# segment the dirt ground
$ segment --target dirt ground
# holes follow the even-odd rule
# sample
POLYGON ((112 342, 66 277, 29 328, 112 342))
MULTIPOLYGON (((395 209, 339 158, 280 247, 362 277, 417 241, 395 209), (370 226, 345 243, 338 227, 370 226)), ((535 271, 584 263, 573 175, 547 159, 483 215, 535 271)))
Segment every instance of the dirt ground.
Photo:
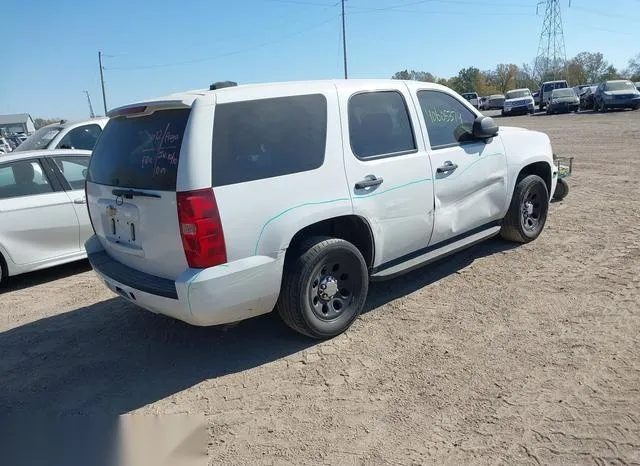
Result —
POLYGON ((210 464, 594 464, 640 464, 640 111, 593 114, 500 118, 498 123, 547 131, 557 153, 576 156, 569 197, 552 205, 545 232, 534 243, 516 247, 495 239, 401 278, 372 286, 365 313, 346 334, 321 344, 299 337, 269 315, 226 328, 197 328, 134 308, 107 291, 84 262, 13 279, 0 297, 0 416, 56 414, 205 413, 210 429, 208 452, 210 464))

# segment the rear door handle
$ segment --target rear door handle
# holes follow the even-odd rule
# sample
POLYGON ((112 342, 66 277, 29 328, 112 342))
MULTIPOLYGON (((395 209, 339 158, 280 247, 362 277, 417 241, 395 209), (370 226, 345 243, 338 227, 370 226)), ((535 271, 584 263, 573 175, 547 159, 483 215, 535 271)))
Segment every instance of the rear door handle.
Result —
POLYGON ((73 202, 75 204, 86 204, 86 199, 84 198, 76 198, 78 199, 74 199, 73 202))
POLYGON ((368 175, 365 179, 360 181, 355 184, 355 189, 363 189, 371 187, 378 186, 383 183, 383 179, 382 178, 378 178, 373 175, 368 175))
POLYGON ((457 169, 458 165, 453 163, 449 161, 448 160, 445 164, 437 168, 436 172, 439 173, 446 173, 451 172, 457 169))

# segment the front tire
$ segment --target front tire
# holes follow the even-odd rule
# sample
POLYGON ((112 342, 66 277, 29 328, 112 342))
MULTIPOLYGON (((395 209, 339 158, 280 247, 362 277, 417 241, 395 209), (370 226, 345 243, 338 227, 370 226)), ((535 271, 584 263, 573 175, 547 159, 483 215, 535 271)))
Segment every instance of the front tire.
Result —
POLYGON ((292 329, 307 336, 318 339, 325 339, 335 337, 349 328, 362 311, 367 297, 369 280, 368 269, 362 254, 353 244, 341 239, 325 237, 314 237, 302 243, 296 256, 288 260, 285 266, 281 291, 278 301, 277 308, 282 319, 292 329))
POLYGON ((521 243, 527 243, 536 239, 542 231, 546 222, 549 204, 549 195, 547 187, 543 179, 536 175, 528 175, 518 182, 514 190, 509 209, 504 219, 500 233, 504 239, 521 243))

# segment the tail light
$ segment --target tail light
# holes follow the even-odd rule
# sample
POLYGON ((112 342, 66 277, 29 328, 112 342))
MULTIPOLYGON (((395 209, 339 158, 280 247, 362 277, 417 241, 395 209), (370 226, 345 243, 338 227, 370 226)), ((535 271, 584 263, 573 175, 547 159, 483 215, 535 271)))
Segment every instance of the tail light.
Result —
POLYGON ((214 193, 212 188, 177 193, 177 204, 180 229, 185 256, 190 267, 195 268, 206 268, 226 263, 227 257, 223 229, 214 193))

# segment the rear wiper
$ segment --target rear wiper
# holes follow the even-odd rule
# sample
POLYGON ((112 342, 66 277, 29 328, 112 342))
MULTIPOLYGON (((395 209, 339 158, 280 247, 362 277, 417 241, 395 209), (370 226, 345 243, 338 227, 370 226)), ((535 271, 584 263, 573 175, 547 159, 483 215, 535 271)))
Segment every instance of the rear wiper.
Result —
POLYGON ((144 197, 157 198, 161 198, 161 195, 130 189, 113 189, 111 193, 115 196, 121 196, 127 199, 131 199, 135 196, 144 197))

